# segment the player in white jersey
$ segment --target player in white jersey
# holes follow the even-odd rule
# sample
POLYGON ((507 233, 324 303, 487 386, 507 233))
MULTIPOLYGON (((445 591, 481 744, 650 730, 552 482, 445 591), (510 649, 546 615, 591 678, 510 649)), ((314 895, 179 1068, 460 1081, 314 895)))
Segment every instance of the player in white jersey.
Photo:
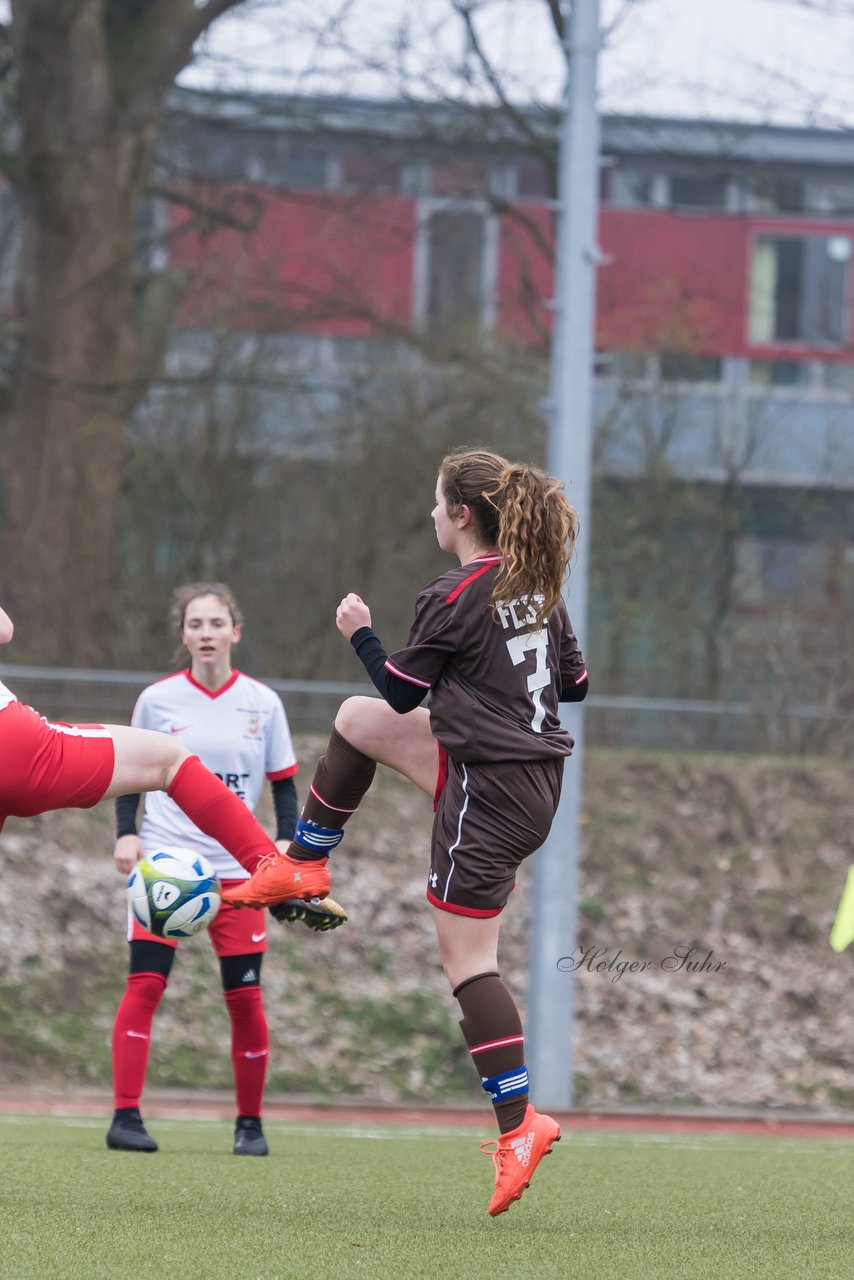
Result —
MULTIPOLYGON (((283 703, 271 688, 234 669, 219 688, 210 691, 189 669, 164 678, 141 692, 131 719, 132 725, 175 735, 254 811, 258 805, 266 779, 272 783, 276 799, 282 793, 292 800, 295 821, 296 799, 292 778, 298 768, 283 703), (274 785, 280 782, 288 784, 282 789, 274 785)), ((148 794, 139 836, 145 850, 175 845, 207 856, 221 879, 233 881, 249 875, 221 845, 201 832, 165 793, 148 794)), ((201 621, 201 613, 193 613, 191 627, 201 621)))
MULTIPOLYGON (((296 826, 297 804, 294 776, 298 767, 283 703, 273 689, 231 668, 232 648, 240 640, 242 616, 230 590, 222 583, 183 586, 175 594, 171 618, 191 660, 190 668, 157 681, 142 692, 133 713, 132 726, 166 734, 181 741, 253 812, 267 779, 271 784, 276 815, 276 842, 285 848, 296 826)), ((265 1155, 268 1149, 260 1122, 270 1040, 261 996, 261 962, 267 947, 264 911, 241 911, 224 902, 208 931, 219 960, 224 996, 231 1022, 231 1043, 237 1105, 234 1154, 265 1155)), ((114 1150, 154 1151, 158 1146, 145 1130, 140 1112, 154 1013, 165 990, 177 944, 152 935, 130 920, 130 971, 113 1029, 113 1075, 115 1111, 106 1142, 114 1150)), ((116 868, 126 875, 143 855, 159 849, 182 848, 208 857, 225 887, 249 875, 223 846, 201 831, 164 792, 146 795, 142 824, 136 833, 137 793, 117 798, 116 868)), ((318 930, 346 920, 342 910, 329 901, 315 904, 290 903, 294 915, 318 930)))
MULTIPOLYGON (((69 724, 50 721, 19 700, 4 684, 0 690, 0 831, 9 816, 25 818, 64 808, 91 808, 100 801, 136 791, 164 790, 200 829, 216 839, 250 872, 262 864, 278 863, 276 918, 303 918, 314 928, 327 928, 342 922, 343 912, 327 908, 325 919, 318 924, 318 911, 313 905, 309 911, 285 900, 322 898, 330 889, 330 876, 321 859, 308 868, 282 854, 242 801, 174 736, 133 727, 110 724, 69 724)), ((0 607, 0 646, 11 642, 15 628, 8 614, 0 607)))

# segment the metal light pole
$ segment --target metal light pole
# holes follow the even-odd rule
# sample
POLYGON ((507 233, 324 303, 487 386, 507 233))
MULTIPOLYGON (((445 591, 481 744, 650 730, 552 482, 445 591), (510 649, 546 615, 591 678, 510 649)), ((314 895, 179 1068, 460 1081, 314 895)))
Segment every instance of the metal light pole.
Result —
MULTIPOLYGON (((597 231, 599 168, 599 120, 595 95, 599 44, 599 0, 573 0, 562 7, 567 10, 565 47, 568 79, 560 136, 557 246, 556 250, 556 313, 552 344, 548 470, 565 482, 568 497, 580 515, 581 530, 567 596, 570 617, 583 649, 586 631, 590 526, 597 231)), ((530 932, 527 1055, 535 1104, 558 1109, 573 1105, 572 1049, 575 995, 573 974, 558 969, 558 961, 576 948, 577 882, 584 733, 583 704, 564 704, 563 724, 575 739, 575 750, 566 765, 562 799, 549 838, 534 859, 532 915, 530 932)))

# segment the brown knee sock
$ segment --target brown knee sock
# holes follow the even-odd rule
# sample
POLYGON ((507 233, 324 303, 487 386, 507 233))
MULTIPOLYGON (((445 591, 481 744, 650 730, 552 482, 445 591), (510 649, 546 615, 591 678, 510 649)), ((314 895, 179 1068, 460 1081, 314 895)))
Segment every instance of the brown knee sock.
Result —
POLYGON ((492 972, 474 976, 461 983, 453 992, 464 1014, 460 1026, 484 1088, 490 1094, 501 1133, 509 1132, 522 1123, 528 1103, 527 1069, 524 1064, 524 1037, 520 1017, 512 997, 497 973, 492 972))
POLYGON ((357 808, 372 783, 376 770, 376 762, 353 746, 333 726, 326 752, 318 762, 307 799, 303 808, 295 837, 288 849, 289 857, 303 860, 321 857, 335 846, 325 832, 338 832, 357 808))

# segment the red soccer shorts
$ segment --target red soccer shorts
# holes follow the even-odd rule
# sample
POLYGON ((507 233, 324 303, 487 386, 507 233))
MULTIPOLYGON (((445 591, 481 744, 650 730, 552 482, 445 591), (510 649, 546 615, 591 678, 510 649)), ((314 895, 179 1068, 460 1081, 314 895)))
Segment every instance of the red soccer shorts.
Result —
POLYGON ((50 722, 27 705, 14 701, 0 711, 0 829, 7 816, 30 817, 47 811, 65 808, 91 808, 102 798, 112 779, 115 757, 113 740, 108 730, 101 725, 71 725, 50 722))
MULTIPOLYGON (((265 910, 261 908, 237 908, 226 902, 222 902, 219 911, 207 929, 216 957, 247 955, 268 951, 265 910)), ((173 947, 178 945, 176 941, 154 935, 144 929, 129 913, 128 941, 142 940, 153 941, 173 947)), ((242 882, 238 880, 222 880, 222 888, 228 888, 242 882)))

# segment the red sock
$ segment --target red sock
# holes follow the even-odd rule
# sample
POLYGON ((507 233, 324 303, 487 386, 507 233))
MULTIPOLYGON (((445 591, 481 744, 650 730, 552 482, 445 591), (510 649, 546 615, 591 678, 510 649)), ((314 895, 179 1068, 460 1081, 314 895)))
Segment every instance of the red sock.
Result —
POLYGON ((166 978, 156 973, 136 973, 129 975, 125 992, 117 1011, 113 1026, 112 1043, 112 1056, 114 1103, 115 1108, 138 1107, 144 1086, 150 1043, 151 1028, 154 1014, 166 987, 166 978))
POLYGON ((260 1116, 269 1055, 269 1037, 267 1020, 264 1012, 261 987, 256 986, 232 989, 224 992, 231 1021, 232 1033, 232 1059, 234 1072, 237 1115, 260 1116))
POLYGON ((208 770, 196 756, 190 756, 179 768, 167 793, 200 830, 220 843, 251 873, 263 856, 277 853, 276 846, 259 825, 248 808, 221 780, 208 770))

